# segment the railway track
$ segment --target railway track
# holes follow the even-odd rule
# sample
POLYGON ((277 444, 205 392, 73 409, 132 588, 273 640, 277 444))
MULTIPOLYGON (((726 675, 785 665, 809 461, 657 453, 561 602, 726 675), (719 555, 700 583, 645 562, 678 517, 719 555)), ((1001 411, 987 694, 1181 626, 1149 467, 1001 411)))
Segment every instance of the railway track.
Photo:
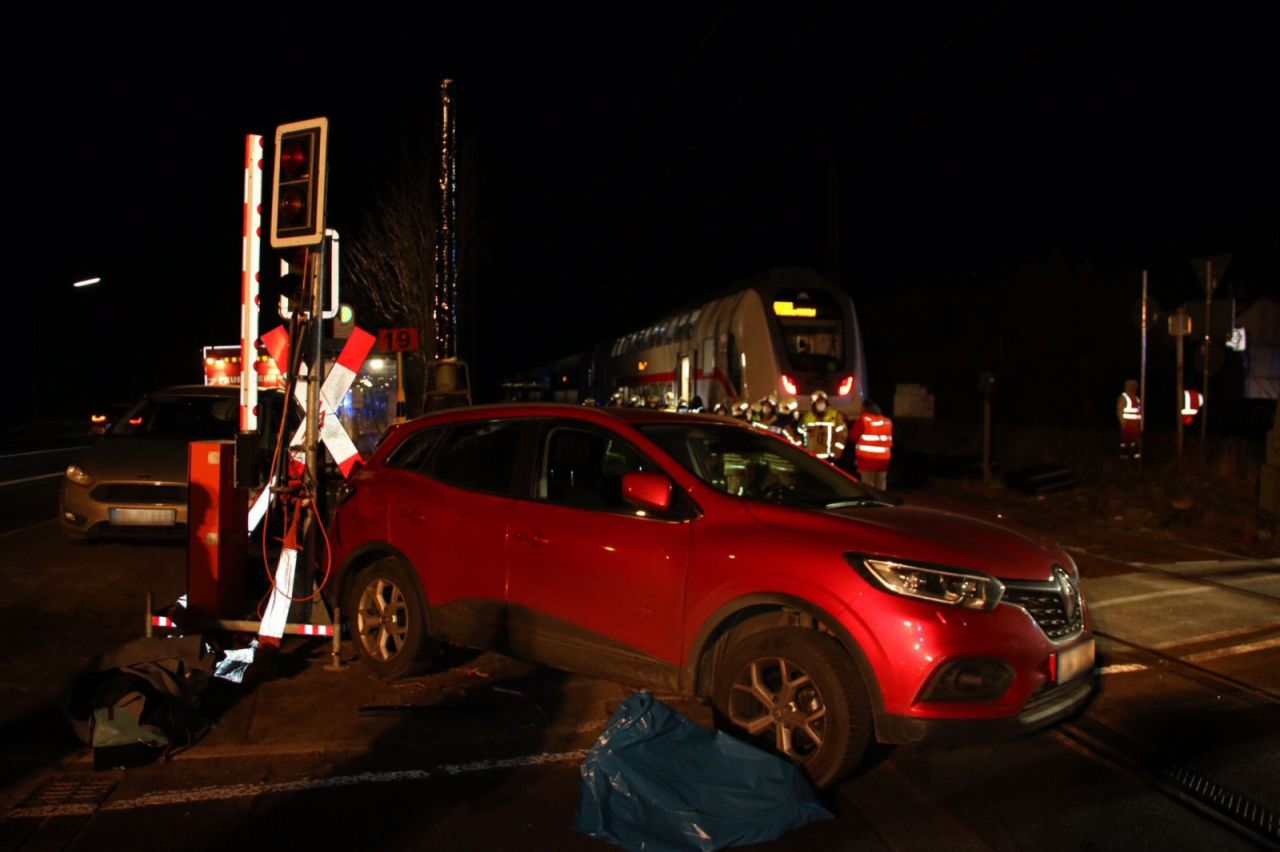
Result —
MULTIPOLYGON (((1242 587, 1223 579, 1280 570, 1280 560, 1251 558, 1241 555, 1190 546, 1186 548, 1214 558, 1163 564, 1129 560, 1086 551, 1089 557, 1123 565, 1127 570, 1207 588, 1242 599, 1262 602, 1276 609, 1274 629, 1263 623, 1249 635, 1254 641, 1224 649, 1181 655, 1169 646, 1157 646, 1118 635, 1116 631, 1095 629, 1093 634, 1125 658, 1147 668, 1172 674, 1266 712, 1275 712, 1276 729, 1280 730, 1280 691, 1200 664, 1225 654, 1280 647, 1280 596, 1266 592, 1242 587)), ((1151 749, 1138 740, 1086 713, 1060 726, 1051 734, 1072 750, 1113 766, 1204 817, 1229 829, 1241 837, 1264 848, 1280 849, 1280 819, 1275 790, 1237 790, 1198 770, 1151 749)), ((1228 631, 1226 635, 1239 636, 1238 631, 1228 631)), ((1116 537, 1129 536, 1117 531, 1116 537)))

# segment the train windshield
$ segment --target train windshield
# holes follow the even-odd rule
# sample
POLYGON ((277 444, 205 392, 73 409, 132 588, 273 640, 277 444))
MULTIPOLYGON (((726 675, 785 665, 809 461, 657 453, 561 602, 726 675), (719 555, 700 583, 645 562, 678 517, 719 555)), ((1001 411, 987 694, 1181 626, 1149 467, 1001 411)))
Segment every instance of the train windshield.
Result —
POLYGON ((701 480, 719 491, 736 496, 801 508, 840 509, 888 505, 882 497, 835 468, 785 441, 770 434, 733 425, 718 425, 699 420, 684 424, 639 424, 637 428, 701 480))
POLYGON ((825 292, 793 289, 777 291, 771 306, 771 312, 778 323, 791 365, 796 369, 823 372, 836 372, 844 360, 844 319, 838 302, 825 292))

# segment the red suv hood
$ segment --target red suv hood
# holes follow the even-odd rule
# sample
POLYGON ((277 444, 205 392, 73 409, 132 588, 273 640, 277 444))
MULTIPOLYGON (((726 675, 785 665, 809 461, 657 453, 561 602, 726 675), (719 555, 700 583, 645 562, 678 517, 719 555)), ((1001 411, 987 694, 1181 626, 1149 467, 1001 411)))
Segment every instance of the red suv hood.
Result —
POLYGON ((762 522, 779 525, 803 533, 810 545, 815 535, 834 541, 846 552, 857 552, 978 570, 1002 579, 1040 581, 1052 580, 1052 564, 1065 564, 1066 557, 1061 548, 1034 532, 1002 521, 990 521, 935 508, 909 505, 855 508, 826 511, 806 510, 751 503, 748 509, 762 522))

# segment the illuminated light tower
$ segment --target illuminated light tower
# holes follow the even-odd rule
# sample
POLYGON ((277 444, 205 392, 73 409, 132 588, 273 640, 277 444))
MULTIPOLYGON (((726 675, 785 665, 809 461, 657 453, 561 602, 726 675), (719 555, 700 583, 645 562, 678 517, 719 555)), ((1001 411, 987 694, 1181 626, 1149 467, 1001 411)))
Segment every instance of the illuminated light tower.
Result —
POLYGON ((442 81, 441 90, 442 113, 441 160, 439 181, 441 206, 436 248, 436 281, 433 296, 434 339, 437 359, 458 356, 458 267, 456 179, 457 175, 454 117, 452 107, 452 80, 447 78, 442 81))

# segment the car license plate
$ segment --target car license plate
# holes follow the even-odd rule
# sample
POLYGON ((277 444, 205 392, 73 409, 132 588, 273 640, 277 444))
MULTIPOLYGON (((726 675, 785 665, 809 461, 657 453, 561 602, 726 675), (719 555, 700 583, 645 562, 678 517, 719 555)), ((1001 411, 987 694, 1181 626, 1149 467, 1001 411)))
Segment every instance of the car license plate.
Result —
POLYGON ((173 526, 176 522, 176 510, 170 509, 111 508, 109 512, 109 520, 112 525, 125 526, 173 526))
POLYGON ((1094 666, 1095 657, 1095 641, 1091 639, 1086 642, 1075 646, 1057 654, 1056 683, 1064 683, 1073 679, 1094 666))

